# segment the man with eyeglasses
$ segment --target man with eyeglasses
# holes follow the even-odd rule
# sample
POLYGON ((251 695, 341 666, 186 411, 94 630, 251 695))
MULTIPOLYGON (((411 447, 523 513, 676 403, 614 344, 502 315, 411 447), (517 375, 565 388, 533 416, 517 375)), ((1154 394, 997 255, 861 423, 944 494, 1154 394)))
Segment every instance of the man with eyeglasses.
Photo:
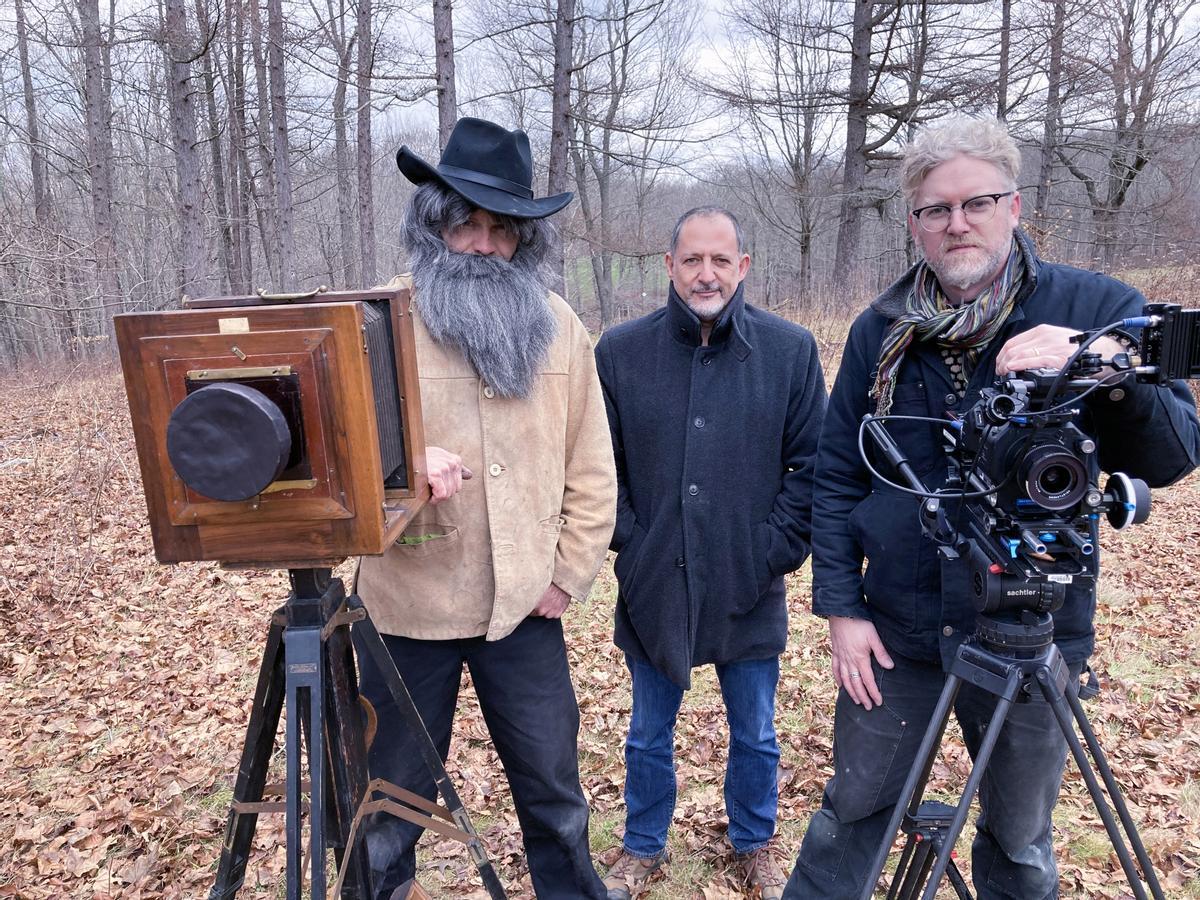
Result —
MULTIPOLYGON (((866 469, 858 449, 859 422, 868 414, 941 418, 967 410, 998 375, 1039 367, 1061 367, 1076 348, 1070 336, 1141 312, 1143 295, 1110 277, 1041 260, 1020 228, 1019 151, 999 121, 958 117, 921 132, 907 148, 900 170, 912 236, 924 259, 876 299, 851 327, 820 440, 813 502, 813 609, 830 622, 832 677, 839 688, 834 727, 834 773, 810 822, 784 900, 858 897, 928 723, 959 644, 975 630, 975 615, 964 571, 939 561, 936 545, 921 534, 914 498, 890 488, 866 469)), ((979 789, 981 810, 972 847, 972 875, 979 898, 1047 898, 1059 895, 1050 824, 1066 758, 1065 742, 1046 702, 1039 697, 1013 706, 979 789)), ((1109 383, 1083 401, 1082 427, 1096 438, 1102 469, 1125 471, 1159 487, 1190 473, 1200 458, 1200 426, 1188 386, 1155 387, 1124 380, 1109 383)), ((1093 647, 1094 585, 1070 585, 1064 607, 1055 614, 1055 638, 1077 685, 1093 647)), ((937 488, 947 477, 939 425, 893 419, 888 429, 928 487, 937 488)), ((964 684, 954 707, 969 753, 976 754, 996 701, 993 695, 964 684)), ((1123 347, 1107 336, 1092 346, 1107 358, 1123 347)))

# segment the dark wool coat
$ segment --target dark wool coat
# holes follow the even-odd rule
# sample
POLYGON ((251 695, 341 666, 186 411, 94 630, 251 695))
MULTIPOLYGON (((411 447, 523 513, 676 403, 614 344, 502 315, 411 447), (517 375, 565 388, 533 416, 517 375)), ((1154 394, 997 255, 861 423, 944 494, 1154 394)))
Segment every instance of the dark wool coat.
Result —
MULTIPOLYGON (((975 615, 963 565, 941 564, 933 542, 921 534, 915 498, 890 489, 865 469, 858 448, 859 422, 875 405, 868 398, 884 333, 903 310, 915 269, 879 296, 852 326, 832 394, 817 465, 814 516, 817 526, 813 543, 814 611, 819 615, 871 618, 887 648, 906 657, 949 664, 961 641, 975 630, 975 615)), ((937 347, 923 342, 911 345, 898 373, 891 414, 944 418, 948 412, 962 413, 977 401, 980 389, 994 383, 996 354, 1009 338, 1042 323, 1087 330, 1140 314, 1146 299, 1137 291, 1104 275, 1038 260, 1027 237, 1018 230, 1016 236, 1028 269, 1018 304, 1000 334, 980 357, 963 400, 958 398, 937 347)), ((1200 428, 1191 391, 1178 381, 1168 388, 1126 383, 1085 397, 1079 426, 1097 439, 1100 468, 1144 479, 1153 486, 1164 486, 1188 474, 1200 461, 1200 428)), ((1068 663, 1084 660, 1093 651, 1094 582, 1070 584, 1064 607, 1054 614, 1055 639, 1068 663)), ((893 421, 887 427, 928 488, 945 484, 947 468, 940 426, 893 421)))
POLYGON ((611 427, 618 475, 618 512, 612 545, 619 588, 614 642, 628 653, 647 661, 678 685, 688 688, 692 666, 776 656, 784 649, 788 630, 783 576, 801 566, 810 548, 812 473, 826 397, 815 341, 806 329, 744 303, 741 286, 713 327, 709 346, 701 346, 700 322, 671 288, 666 306, 644 317, 606 330, 595 351, 611 427))

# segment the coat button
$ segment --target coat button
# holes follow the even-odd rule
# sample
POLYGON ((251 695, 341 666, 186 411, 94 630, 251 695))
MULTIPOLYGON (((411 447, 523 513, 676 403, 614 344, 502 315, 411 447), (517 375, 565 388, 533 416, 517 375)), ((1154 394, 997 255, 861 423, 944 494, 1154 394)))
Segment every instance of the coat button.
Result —
POLYGON ((957 394, 953 393, 947 393, 944 398, 944 403, 947 408, 951 408, 957 405, 959 399, 957 394))
POLYGON ((489 473, 493 476, 498 476, 502 473, 503 469, 501 465, 494 463, 489 466, 489 473))
POLYGON ((685 567, 685 558, 682 556, 678 556, 675 561, 675 566, 681 568, 685 567))
POLYGON ((949 626, 945 626, 942 630, 943 635, 947 637, 953 636, 954 632, 953 627, 949 626))
POLYGON ((690 484, 688 487, 688 493, 693 496, 697 495, 699 492, 699 487, 695 484, 690 484))
POLYGON ((696 428, 700 428, 704 427, 705 423, 705 419, 701 416, 697 416, 694 420, 694 424, 696 428))
POLYGON ((712 355, 707 355, 702 358, 701 364, 704 366, 709 366, 712 362, 712 355))
POLYGON ((494 398, 495 394, 493 389, 490 385, 483 387, 483 394, 485 398, 490 399, 494 398))

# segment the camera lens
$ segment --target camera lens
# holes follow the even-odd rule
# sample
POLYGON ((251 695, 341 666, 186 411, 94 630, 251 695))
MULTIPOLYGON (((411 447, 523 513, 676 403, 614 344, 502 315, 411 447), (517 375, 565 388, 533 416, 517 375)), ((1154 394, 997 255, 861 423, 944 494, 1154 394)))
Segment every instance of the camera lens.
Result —
POLYGON ((1046 444, 1034 448, 1027 453, 1021 465, 1020 476, 1026 492, 1030 499, 1045 509, 1060 511, 1072 507, 1082 499, 1089 485, 1087 471, 1083 462, 1058 444, 1046 444))

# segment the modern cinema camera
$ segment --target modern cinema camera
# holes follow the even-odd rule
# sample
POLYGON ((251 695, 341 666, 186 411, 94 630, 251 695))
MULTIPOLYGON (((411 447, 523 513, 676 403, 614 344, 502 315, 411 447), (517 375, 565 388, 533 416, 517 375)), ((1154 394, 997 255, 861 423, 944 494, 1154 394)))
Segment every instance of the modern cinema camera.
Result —
POLYGON ((984 615, 1015 609, 1049 614, 1062 606, 1066 584, 1096 579, 1096 527, 1102 513, 1116 530, 1147 520, 1151 497, 1146 483, 1115 472, 1101 490, 1096 442, 1077 426, 1082 400, 1090 391, 1130 378, 1153 385, 1200 376, 1200 310, 1151 303, 1140 317, 1124 320, 1078 337, 1079 347, 1061 371, 1042 369, 1016 373, 983 390, 977 403, 960 418, 944 423, 950 476, 945 486, 937 492, 926 490, 882 425, 889 417, 869 417, 863 424, 892 464, 924 499, 920 509, 922 526, 948 560, 965 559, 971 568, 970 584, 975 608, 984 615), (1108 361, 1087 350, 1097 337, 1129 328, 1142 328, 1139 353, 1125 352, 1108 361), (1114 371, 1097 378, 1106 365, 1114 371))
POLYGON ((946 875, 959 898, 971 896, 951 856, 1011 706, 1039 695, 1049 704, 1085 782, 1135 897, 1146 900, 1142 877, 1156 900, 1164 895, 1120 791, 1078 698, 1069 688, 1070 670, 1053 641, 1053 613, 1063 605, 1068 585, 1091 582, 1097 577, 1097 525, 1102 513, 1116 529, 1146 520, 1151 496, 1145 483, 1115 472, 1101 490, 1097 443, 1076 424, 1084 397, 1101 386, 1123 391, 1127 379, 1164 386, 1174 380, 1200 377, 1200 311, 1154 303, 1142 314, 1073 338, 1080 345, 1060 371, 1045 369, 1016 373, 985 390, 961 420, 924 420, 945 425, 949 474, 945 487, 932 492, 923 484, 883 425, 892 416, 865 417, 860 432, 860 451, 865 464, 879 477, 862 445, 862 432, 870 433, 888 461, 911 487, 891 486, 920 497, 921 527, 951 565, 967 564, 968 591, 977 611, 975 635, 959 646, 859 898, 871 898, 898 831, 909 835, 887 897, 932 900, 946 875), (958 690, 967 683, 996 697, 996 704, 956 807, 922 799, 958 690), (1131 349, 1137 342, 1123 329, 1141 329, 1139 351, 1119 352, 1109 361, 1087 350, 1099 337, 1111 333, 1123 338, 1131 349), (1130 843, 1128 849, 1099 786, 1098 771, 1130 843), (1074 727, 1078 726, 1096 767, 1094 773, 1074 727))

